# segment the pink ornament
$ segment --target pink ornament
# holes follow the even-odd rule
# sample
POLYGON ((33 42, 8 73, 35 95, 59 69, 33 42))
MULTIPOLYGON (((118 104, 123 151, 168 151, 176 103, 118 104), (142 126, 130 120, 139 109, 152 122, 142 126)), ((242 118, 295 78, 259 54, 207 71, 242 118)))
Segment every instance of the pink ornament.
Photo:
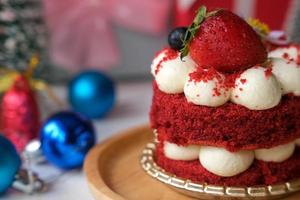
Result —
POLYGON ((143 32, 154 35, 159 35, 167 31, 167 21, 170 15, 171 8, 172 4, 172 0, 146 0, 148 1, 142 0, 108 0, 109 5, 109 9, 111 12, 111 16, 115 23, 126 27, 136 31, 143 32))
POLYGON ((46 21, 48 25, 50 34, 50 55, 56 64, 76 70, 81 70, 83 67, 88 68, 106 68, 118 64, 120 60, 120 56, 114 35, 112 29, 112 22, 124 26, 133 30, 157 35, 166 31, 171 4, 172 0, 153 0, 149 1, 135 0, 44 0, 46 21))
POLYGON ((108 22, 109 15, 105 1, 99 0, 45 0, 46 19, 47 21, 50 33, 50 54, 52 58, 57 64, 77 70, 84 68, 82 67, 91 68, 95 67, 100 68, 106 68, 116 64, 119 62, 119 52, 110 26, 108 22))

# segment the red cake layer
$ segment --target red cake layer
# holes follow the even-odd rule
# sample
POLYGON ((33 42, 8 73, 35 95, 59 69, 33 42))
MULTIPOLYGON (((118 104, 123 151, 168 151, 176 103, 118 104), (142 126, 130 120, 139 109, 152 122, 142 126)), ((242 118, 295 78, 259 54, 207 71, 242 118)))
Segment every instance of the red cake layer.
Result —
POLYGON ((235 151, 241 149, 247 149, 268 148, 292 141, 300 136, 300 98, 293 95, 284 95, 279 105, 271 109, 258 111, 256 110, 250 110, 242 106, 230 102, 218 107, 212 107, 200 106, 188 103, 183 93, 173 95, 164 93, 159 90, 155 81, 153 85, 154 91, 153 101, 150 115, 151 125, 153 129, 157 129, 159 134, 159 139, 182 145, 191 144, 197 144, 219 146, 223 147, 231 151, 235 151))
POLYGON ((242 173, 238 175, 231 177, 221 177, 213 174, 209 172, 200 164, 199 160, 191 161, 179 161, 171 160, 165 157, 163 151, 162 145, 159 145, 156 154, 156 161, 159 166, 164 169, 168 172, 174 174, 179 177, 189 179, 195 182, 211 184, 215 185, 234 186, 247 186, 264 185, 277 184, 281 183, 300 177, 300 150, 298 147, 291 158, 281 163, 266 162, 255 160, 249 169, 242 173))

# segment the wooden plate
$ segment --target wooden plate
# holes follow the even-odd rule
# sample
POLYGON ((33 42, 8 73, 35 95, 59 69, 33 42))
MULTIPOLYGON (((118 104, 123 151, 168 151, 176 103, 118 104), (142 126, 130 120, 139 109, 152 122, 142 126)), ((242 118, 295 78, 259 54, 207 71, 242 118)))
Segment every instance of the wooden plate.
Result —
MULTIPOLYGON (((96 200, 168 200, 172 200, 176 199, 183 200, 192 200, 193 198, 186 196, 171 189, 166 185, 152 178, 143 171, 140 164, 141 153, 147 143, 153 141, 153 133, 148 126, 141 126, 123 132, 98 145, 91 150, 87 157, 84 165, 84 169, 89 187, 96 200)), ((300 199, 300 194, 297 194, 284 199, 287 200, 296 200, 300 199)))

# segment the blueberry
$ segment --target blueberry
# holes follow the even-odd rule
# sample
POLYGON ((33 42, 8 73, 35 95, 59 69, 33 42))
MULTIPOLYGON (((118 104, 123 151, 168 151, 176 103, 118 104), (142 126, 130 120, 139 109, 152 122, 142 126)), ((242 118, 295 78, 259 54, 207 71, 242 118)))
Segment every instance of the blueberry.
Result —
POLYGON ((186 27, 179 27, 175 29, 170 32, 168 36, 168 42, 171 48, 177 50, 179 50, 183 48, 183 42, 187 29, 186 27))

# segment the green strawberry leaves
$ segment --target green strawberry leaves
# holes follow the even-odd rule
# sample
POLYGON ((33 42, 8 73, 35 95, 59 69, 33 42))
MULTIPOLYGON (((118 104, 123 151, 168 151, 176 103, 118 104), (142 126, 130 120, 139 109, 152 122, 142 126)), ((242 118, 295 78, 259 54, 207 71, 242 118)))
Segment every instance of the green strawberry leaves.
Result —
POLYGON ((220 9, 207 13, 207 10, 205 6, 201 6, 198 10, 194 19, 192 23, 188 28, 185 34, 183 41, 183 47, 180 51, 180 56, 181 60, 186 56, 188 55, 189 51, 189 44, 195 36, 197 33, 201 25, 204 21, 207 18, 216 15, 220 10, 220 9))

